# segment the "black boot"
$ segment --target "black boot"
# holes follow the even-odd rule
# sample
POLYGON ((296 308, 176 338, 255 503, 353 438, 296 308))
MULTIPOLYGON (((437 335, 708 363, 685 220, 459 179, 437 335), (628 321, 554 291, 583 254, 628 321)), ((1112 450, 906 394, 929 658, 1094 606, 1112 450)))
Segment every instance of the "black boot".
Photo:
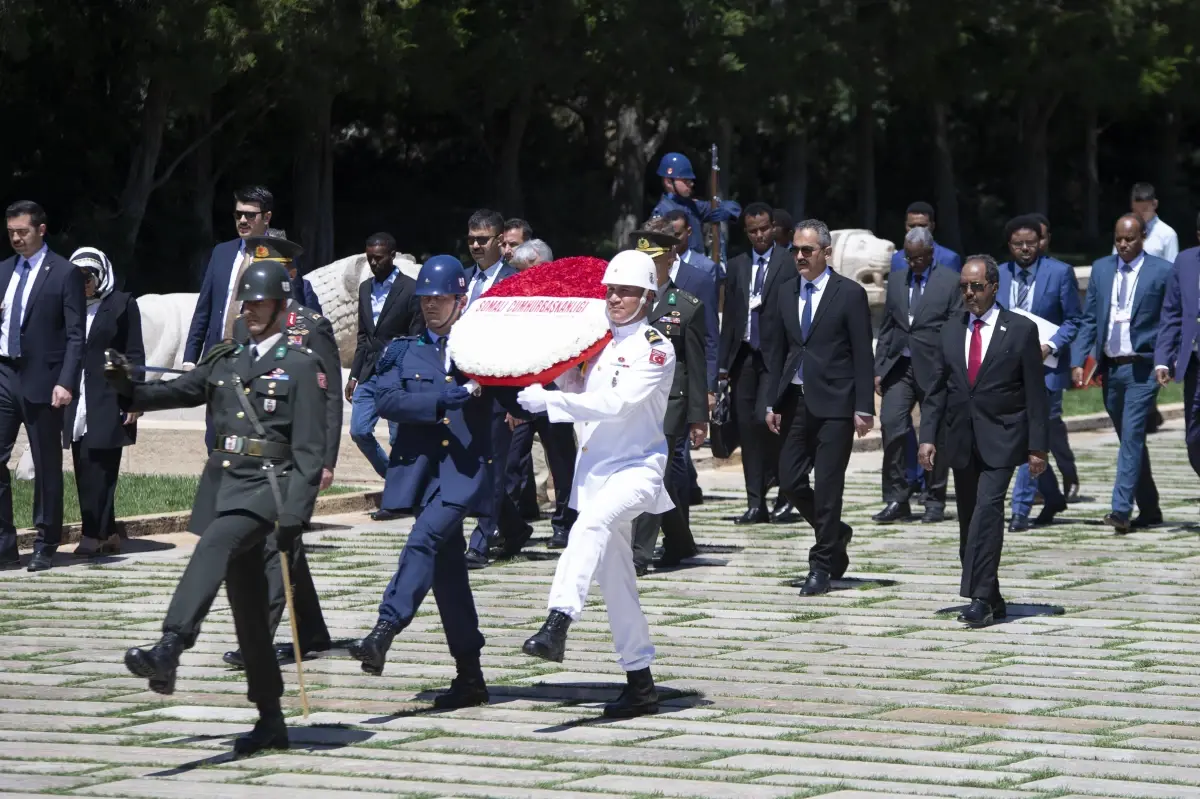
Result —
POLYGON ((457 660, 457 676, 452 680, 449 690, 434 699, 433 708, 439 710, 463 708, 489 704, 490 696, 480 666, 478 657, 468 659, 457 660))
POLYGON ((355 641, 348 646, 349 655, 362 662, 362 671, 373 676, 381 676, 386 660, 386 655, 394 638, 404 627, 383 619, 379 619, 370 634, 364 638, 355 641))
POLYGON ((174 694, 177 667, 184 646, 179 634, 172 632, 166 632, 157 644, 148 649, 135 647, 128 650, 125 655, 125 665, 133 675, 149 679, 149 688, 154 692, 166 695, 174 694))
POLYGON ((560 663, 564 660, 567 632, 572 620, 570 616, 560 611, 553 610, 539 631, 524 643, 522 650, 525 654, 546 660, 560 663))
POLYGON ((279 702, 277 698, 273 701, 259 704, 260 717, 250 733, 235 740, 233 753, 237 756, 248 756, 266 749, 287 750, 289 746, 287 727, 281 711, 279 702))
POLYGON ((603 713, 605 718, 630 718, 659 712, 658 696, 649 667, 640 670, 627 672, 627 685, 616 701, 606 704, 603 713))

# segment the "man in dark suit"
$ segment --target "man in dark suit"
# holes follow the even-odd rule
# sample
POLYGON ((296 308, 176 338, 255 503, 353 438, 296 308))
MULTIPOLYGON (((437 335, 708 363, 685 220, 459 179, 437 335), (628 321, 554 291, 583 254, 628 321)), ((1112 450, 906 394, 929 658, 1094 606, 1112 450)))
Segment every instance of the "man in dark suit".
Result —
POLYGON ((1048 414, 1037 325, 1031 320, 997 305, 1000 269, 990 255, 969 256, 960 276, 960 285, 967 312, 948 321, 942 328, 935 382, 922 407, 920 461, 929 470, 942 458, 953 468, 960 533, 961 595, 973 601, 958 619, 972 627, 983 627, 1006 615, 1006 606, 999 588, 998 571, 1004 537, 1004 502, 1015 467, 1026 462, 1035 477, 1046 468, 1048 414))
POLYGON ((873 364, 870 311, 866 292, 857 282, 840 276, 827 265, 833 249, 829 229, 821 220, 811 219, 797 223, 793 239, 795 274, 779 288, 762 319, 772 345, 766 350, 771 402, 764 416, 769 430, 783 439, 778 467, 780 488, 814 530, 817 542, 809 551, 809 573, 800 594, 810 596, 829 592, 831 579, 842 577, 848 567, 847 545, 853 532, 841 519, 845 478, 855 435, 864 436, 874 425, 873 364), (814 475, 818 497, 809 485, 809 473, 814 475))
POLYGON ((771 206, 761 202, 748 204, 742 218, 752 251, 730 258, 724 291, 724 315, 719 343, 718 370, 729 377, 733 416, 741 443, 743 472, 746 486, 748 509, 735 524, 759 524, 769 522, 773 516, 783 519, 791 515, 792 506, 781 490, 772 514, 767 512, 765 491, 775 481, 779 458, 779 438, 768 431, 765 424, 766 407, 771 404, 766 357, 770 344, 769 333, 762 324, 762 315, 774 305, 778 288, 796 273, 792 253, 774 244, 771 206))
POLYGON ((698 298, 677 286, 670 272, 703 285, 709 281, 692 267, 679 262, 677 256, 678 241, 665 218, 654 218, 630 236, 630 249, 644 252, 654 260, 659 284, 647 321, 671 343, 676 356, 674 374, 663 425, 669 456, 663 483, 675 507, 662 514, 643 513, 634 520, 632 545, 635 570, 639 575, 648 571, 660 527, 664 535, 663 556, 656 566, 673 567, 698 553, 690 526, 689 505, 687 501, 688 477, 686 453, 689 447, 701 446, 706 437, 709 412, 705 355, 706 309, 698 298))
MULTIPOLYGON (((403 274, 394 264, 397 242, 391 234, 382 231, 366 239, 366 257, 372 276, 360 283, 359 290, 357 345, 345 389, 346 400, 352 403, 350 436, 380 477, 386 476, 388 456, 376 440, 374 432, 379 416, 375 408, 375 363, 381 352, 393 338, 405 335, 416 335, 422 328, 415 281, 403 274)), ((394 445, 396 430, 394 423, 389 423, 389 441, 394 445)), ((379 521, 392 518, 385 506, 378 515, 379 521)))
MULTIPOLYGON (((1049 413, 1051 443, 1058 435, 1060 445, 1055 455, 1064 462, 1064 480, 1074 472, 1074 462, 1062 417, 1063 390, 1069 386, 1071 345, 1075 337, 1081 311, 1077 282, 1072 267, 1042 254, 1043 237, 1039 220, 1032 215, 1012 219, 1006 227, 1006 236, 1012 260, 1001 265, 998 301, 1005 308, 1033 314, 1059 327, 1051 340, 1039 345, 1043 360, 1055 358, 1055 364, 1044 367, 1049 413)), ((1049 465, 1035 481, 1026 465, 1018 467, 1013 487, 1010 531, 1019 531, 1051 523, 1055 515, 1067 508, 1066 497, 1049 465), (1029 518, 1036 487, 1044 499, 1043 510, 1032 523, 1029 518)))
MULTIPOLYGON (((1200 247, 1193 247, 1180 253, 1174 263, 1174 268, 1166 290, 1155 350, 1156 377, 1160 386, 1167 387, 1173 375, 1175 382, 1184 382, 1185 437, 1189 460, 1194 471, 1200 476, 1200 397, 1197 393, 1200 358, 1196 351, 1200 344, 1200 247)), ((1200 216, 1197 220, 1197 235, 1200 239, 1200 216)))
POLYGON ((1114 234, 1116 254, 1102 258, 1093 264, 1072 360, 1072 378, 1077 387, 1085 384, 1083 367, 1088 354, 1095 359, 1097 373, 1102 374, 1105 405, 1120 441, 1111 510, 1103 520, 1123 535, 1135 528, 1150 527, 1163 522, 1158 492, 1154 482, 1146 440, 1147 417, 1153 413, 1159 387, 1154 366, 1159 324, 1168 281, 1173 271, 1172 263, 1143 252, 1145 224, 1137 214, 1127 214, 1117 221, 1114 234), (1139 509, 1139 516, 1129 519, 1135 498, 1139 509))
MULTIPOLYGON (((949 268, 934 265, 933 235, 926 227, 911 228, 906 235, 904 248, 908 269, 906 273, 894 273, 887 283, 884 317, 879 330, 875 364, 875 389, 883 398, 880 412, 883 441, 882 489, 885 507, 872 519, 885 525, 911 516, 910 502, 911 484, 906 472, 906 445, 913 430, 912 412, 917 403, 923 402, 932 386, 938 357, 940 331, 946 320, 963 309, 957 273, 949 268)), ((922 523, 934 523, 943 521, 947 490, 948 468, 943 461, 926 475, 926 503, 922 523)))
POLYGON ((28 571, 48 570, 61 539, 63 511, 62 442, 64 412, 79 388, 84 355, 85 327, 84 280, 78 268, 45 246, 46 214, 37 203, 20 200, 6 209, 7 237, 16 254, 0 263, 0 309, 0 465, 0 531, 0 569, 19 567, 8 462, 21 424, 26 429, 35 469, 34 494, 34 522, 38 534, 28 571))
POLYGON ((239 274, 248 266, 250 259, 245 257, 245 238, 266 235, 273 212, 273 194, 263 186, 248 186, 234 192, 235 208, 233 213, 238 238, 219 243, 212 250, 195 307, 185 347, 184 369, 193 368, 213 345, 230 336, 237 313, 236 290, 239 274))
MULTIPOLYGON (((505 479, 514 425, 504 407, 493 402, 492 435, 492 497, 488 511, 479 515, 477 525, 470 538, 466 558, 469 569, 485 568, 488 563, 488 552, 492 545, 499 545, 506 556, 518 552, 532 533, 532 527, 524 520, 516 503, 510 499, 505 489, 505 479)), ((502 259, 502 238, 506 223, 501 213, 487 209, 478 209, 468 220, 467 244, 476 268, 468 280, 467 309, 484 293, 498 283, 518 273, 516 269, 502 259)))
MULTIPOLYGON (((910 204, 906 211, 906 233, 916 227, 925 227, 932 234, 936 229, 936 216, 933 206, 926 202, 918 201, 910 204)), ((960 256, 952 250, 934 241, 934 265, 944 267, 956 272, 960 271, 962 264, 960 256)), ((891 272, 901 271, 907 268, 903 248, 894 253, 891 260, 891 272)))

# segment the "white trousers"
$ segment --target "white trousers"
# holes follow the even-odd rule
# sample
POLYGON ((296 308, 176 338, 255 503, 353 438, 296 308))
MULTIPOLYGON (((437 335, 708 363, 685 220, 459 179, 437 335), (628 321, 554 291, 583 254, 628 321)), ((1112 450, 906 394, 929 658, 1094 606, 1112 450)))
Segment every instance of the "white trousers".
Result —
POLYGON ((619 662, 625 671, 635 671, 649 667, 654 655, 647 622, 640 606, 631 548, 632 525, 637 516, 653 508, 662 485, 661 477, 650 468, 636 467, 611 475, 599 490, 578 498, 578 517, 571 530, 567 546, 559 559, 547 608, 565 613, 575 621, 581 616, 593 577, 599 583, 607 609, 610 627, 619 662))

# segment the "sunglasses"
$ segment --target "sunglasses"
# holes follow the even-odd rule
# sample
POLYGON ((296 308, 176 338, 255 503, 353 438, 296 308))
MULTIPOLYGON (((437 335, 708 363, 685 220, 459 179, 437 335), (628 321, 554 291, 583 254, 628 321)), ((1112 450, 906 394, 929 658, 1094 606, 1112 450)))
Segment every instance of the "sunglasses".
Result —
POLYGON ((261 211, 247 211, 235 210, 233 213, 233 217, 235 221, 240 221, 244 218, 248 221, 252 221, 265 212, 261 211))
POLYGON ((964 293, 969 289, 977 293, 983 292, 986 288, 992 284, 980 282, 969 282, 965 283, 960 283, 960 290, 964 293))
POLYGON ((468 245, 484 246, 497 237, 497 235, 490 235, 488 236, 468 236, 467 241, 468 245))
POLYGON ((803 257, 808 258, 820 251, 825 249, 821 247, 805 246, 797 247, 797 250, 803 257))

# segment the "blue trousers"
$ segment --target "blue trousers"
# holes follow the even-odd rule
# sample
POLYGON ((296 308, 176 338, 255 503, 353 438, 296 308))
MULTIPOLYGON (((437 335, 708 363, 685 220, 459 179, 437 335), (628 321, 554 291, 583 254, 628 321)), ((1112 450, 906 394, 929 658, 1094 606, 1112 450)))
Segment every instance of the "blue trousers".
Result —
POLYGON ((463 523, 467 510, 463 507, 442 503, 440 494, 436 494, 430 502, 419 512, 400 556, 397 570, 386 588, 379 609, 379 617, 402 627, 409 625, 429 591, 433 590, 450 652, 456 659, 477 658, 484 644, 472 595, 466 563, 463 523))
MULTIPOLYGON (((380 417, 376 411, 375 398, 377 383, 377 376, 373 375, 357 386, 353 395, 350 434, 352 439, 377 473, 382 478, 386 477, 388 456, 375 438, 374 429, 380 417)), ((394 445, 397 433, 397 423, 389 422, 389 442, 394 445)))
MULTIPOLYGON (((1030 514, 1036 491, 1040 491, 1047 507, 1065 507, 1066 502, 1053 468, 1048 464, 1044 472, 1036 480, 1030 477, 1028 464, 1021 465, 1017 470, 1012 493, 1012 514, 1026 516, 1030 514)), ((1052 429, 1056 423, 1062 422, 1063 392, 1059 391, 1047 391, 1050 423, 1052 429)))
POLYGON ((1104 378, 1103 387, 1105 406, 1119 438, 1120 444, 1117 462, 1117 473, 1112 495, 1112 511, 1129 515, 1135 500, 1141 513, 1159 510, 1159 496, 1152 475, 1149 454, 1146 444, 1146 418, 1154 411, 1159 387, 1155 379, 1153 366, 1148 359, 1138 363, 1110 366, 1104 378))

